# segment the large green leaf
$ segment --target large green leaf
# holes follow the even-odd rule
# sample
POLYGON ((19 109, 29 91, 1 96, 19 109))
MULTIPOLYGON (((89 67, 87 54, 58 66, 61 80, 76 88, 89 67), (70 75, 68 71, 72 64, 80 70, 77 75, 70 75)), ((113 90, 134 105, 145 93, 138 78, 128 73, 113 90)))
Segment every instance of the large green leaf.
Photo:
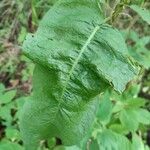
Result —
POLYGON ((36 63, 33 79, 33 87, 34 91, 31 100, 26 102, 24 108, 21 121, 21 130, 24 142, 28 150, 35 150, 40 140, 52 137, 57 137, 61 139, 63 144, 68 145, 77 144, 87 133, 92 125, 99 102, 98 103, 99 94, 105 91, 110 84, 117 92, 121 92, 125 89, 126 85, 138 72, 136 66, 127 55, 127 49, 124 40, 118 30, 115 29, 108 25, 104 24, 98 7, 97 0, 60 0, 45 16, 40 25, 38 31, 34 34, 30 34, 27 36, 23 46, 24 53, 36 63))
MULTIPOLYGON (((83 138, 89 129, 94 119, 95 115, 96 108, 98 105, 98 97, 91 98, 89 101, 85 94, 83 98, 78 94, 77 96, 74 90, 69 90, 74 93, 65 93, 66 98, 60 103, 59 99, 56 99, 59 94, 57 90, 53 92, 53 86, 58 86, 58 79, 55 79, 55 75, 53 75, 54 71, 47 71, 44 67, 37 66, 34 73, 34 87, 36 83, 36 85, 32 99, 25 104, 24 109, 23 117, 21 121, 21 127, 25 144, 27 144, 28 150, 33 145, 37 143, 37 140, 49 137, 57 137, 62 139, 63 143, 67 145, 72 145, 75 143, 80 142, 81 138, 83 138)), ((81 95, 82 97, 82 92, 81 95)))

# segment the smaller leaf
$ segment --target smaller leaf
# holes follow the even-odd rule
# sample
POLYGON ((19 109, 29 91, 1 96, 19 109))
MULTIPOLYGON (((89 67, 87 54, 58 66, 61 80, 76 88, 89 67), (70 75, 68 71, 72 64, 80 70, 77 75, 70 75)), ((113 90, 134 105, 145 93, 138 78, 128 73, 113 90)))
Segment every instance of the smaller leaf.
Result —
POLYGON ((49 149, 50 148, 51 149, 55 147, 56 143, 56 139, 54 138, 52 138, 47 141, 49 149))
POLYGON ((11 115, 11 109, 15 108, 14 107, 14 103, 12 102, 0 108, 0 119, 1 117, 4 121, 3 124, 7 126, 11 126, 11 123, 13 119, 11 115))
POLYGON ((120 124, 113 124, 108 128, 115 132, 121 134, 127 134, 128 132, 128 131, 125 127, 120 124))
POLYGON ((141 38, 137 41, 137 46, 141 48, 148 44, 150 41, 150 36, 145 36, 141 38))
POLYGON ((23 42, 27 33, 27 29, 25 27, 21 27, 21 30, 18 37, 18 42, 21 43, 23 42))
POLYGON ((97 139, 99 147, 99 150, 130 150, 131 146, 131 144, 127 138, 126 137, 111 131, 112 130, 104 130, 103 132, 98 135, 97 139))
POLYGON ((98 150, 99 148, 98 141, 95 139, 91 141, 93 142, 90 143, 90 148, 88 149, 93 150, 98 150))
POLYGON ((139 98, 130 99, 126 101, 126 106, 127 104, 128 108, 138 108, 145 105, 145 99, 138 97, 139 98))
POLYGON ((103 97, 100 103, 100 105, 97 116, 98 116, 99 120, 105 124, 106 122, 106 125, 109 121, 112 113, 112 107, 113 105, 109 98, 110 94, 107 92, 106 92, 103 97))
POLYGON ((138 109, 136 113, 137 117, 139 122, 143 124, 148 125, 150 124, 150 112, 146 110, 141 108, 142 109, 138 109))
POLYGON ((142 8, 137 5, 132 5, 129 7, 135 11, 135 12, 139 14, 141 18, 149 24, 150 24, 150 11, 144 8, 142 8))
POLYGON ((0 84, 0 93, 4 91, 5 90, 5 86, 2 84, 0 84))
POLYGON ((25 102, 25 101, 29 100, 29 97, 21 97, 15 100, 16 103, 16 107, 17 111, 15 115, 15 119, 20 118, 23 106, 25 102))
POLYGON ((0 99, 0 103, 5 104, 11 102, 11 100, 15 97, 16 93, 16 90, 12 90, 10 91, 9 91, 5 93, 2 95, 1 95, 0 99))
POLYGON ((18 110, 22 109, 23 105, 24 105, 25 101, 29 100, 29 97, 21 97, 14 100, 16 101, 18 110))
POLYGON ((18 130, 16 129, 10 128, 6 128, 5 133, 6 133, 6 137, 12 141, 12 142, 16 140, 20 140, 20 134, 18 130))
POLYGON ((113 113, 116 113, 122 111, 124 108, 124 103, 120 101, 116 101, 118 102, 114 105, 113 109, 113 113))
POLYGON ((150 65, 149 61, 150 59, 150 53, 145 47, 141 48, 138 48, 130 47, 129 50, 130 55, 140 64, 143 66, 145 67, 143 68, 149 69, 150 65))
POLYGON ((0 142, 0 150, 24 150, 24 148, 20 146, 20 145, 16 143, 12 143, 8 141, 3 141, 5 142, 0 142))
POLYGON ((135 42, 139 41, 139 35, 137 34, 138 33, 133 30, 130 30, 128 33, 126 30, 122 30, 121 32, 124 38, 124 39, 128 40, 126 39, 131 39, 135 42))
POLYGON ((127 128, 129 131, 133 131, 133 132, 137 130, 139 125, 138 118, 137 117, 136 110, 128 109, 129 110, 125 110, 121 111, 120 116, 119 118, 123 126, 127 128))
POLYGON ((137 134, 134 134, 132 138, 132 150, 145 150, 143 141, 142 140, 137 134))
POLYGON ((57 147, 53 149, 55 150, 81 150, 79 147, 75 146, 57 146, 57 147))

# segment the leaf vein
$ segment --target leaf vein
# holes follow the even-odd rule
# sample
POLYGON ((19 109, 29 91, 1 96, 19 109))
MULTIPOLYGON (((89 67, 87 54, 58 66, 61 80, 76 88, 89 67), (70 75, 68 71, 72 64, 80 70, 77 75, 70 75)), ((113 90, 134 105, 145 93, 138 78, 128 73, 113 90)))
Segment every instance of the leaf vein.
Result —
POLYGON ((58 111, 56 112, 56 116, 60 108, 61 102, 62 104, 64 94, 66 90, 71 77, 75 69, 75 68, 79 61, 82 55, 86 49, 87 47, 90 43, 93 38, 98 30, 99 30, 100 26, 97 25, 93 30, 93 32, 92 32, 87 40, 81 49, 81 50, 78 56, 72 66, 68 74, 64 87, 62 90, 62 94, 61 94, 59 103, 58 104, 58 111))

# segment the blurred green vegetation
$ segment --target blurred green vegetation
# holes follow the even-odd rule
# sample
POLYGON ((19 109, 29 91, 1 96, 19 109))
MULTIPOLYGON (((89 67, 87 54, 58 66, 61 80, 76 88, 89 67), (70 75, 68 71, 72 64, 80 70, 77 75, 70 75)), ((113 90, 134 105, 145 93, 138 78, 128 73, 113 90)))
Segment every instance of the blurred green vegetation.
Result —
MULTIPOLYGON (((146 23, 147 19, 149 22, 150 10, 150 1, 137 0, 130 3, 139 6, 142 10, 132 10, 128 5, 126 8, 118 17, 113 24, 115 26, 119 29, 126 40, 127 46, 128 44, 129 53, 142 67, 141 73, 138 78, 129 85, 123 95, 119 95, 109 89, 101 98, 101 103, 99 109, 91 135, 89 135, 88 140, 82 142, 83 149, 98 150, 102 142, 105 147, 113 142, 117 144, 122 142, 114 140, 118 135, 121 138, 126 138, 132 142, 132 147, 136 150, 150 150, 150 113, 149 115, 150 107, 150 24, 146 23), (143 7, 147 9, 149 14, 148 15, 144 12, 138 12, 143 10, 143 7), (99 139, 103 136, 103 141, 99 139)), ((56 1, 57 0, 1 0, 0 3, 0 74, 0 150, 23 150, 24 148, 21 140, 21 136, 19 130, 19 118, 22 107, 25 101, 29 100, 29 96, 32 92, 32 75, 34 67, 33 63, 21 53, 21 46, 28 32, 35 32, 41 19, 47 10, 51 8, 56 1)), ((39 149, 79 150, 78 146, 66 147, 62 145, 54 147, 62 142, 58 139, 53 138, 48 141, 41 143, 41 147, 39 149)), ((102 8, 105 12, 106 17, 113 7, 112 1, 106 0, 101 0, 102 8)))

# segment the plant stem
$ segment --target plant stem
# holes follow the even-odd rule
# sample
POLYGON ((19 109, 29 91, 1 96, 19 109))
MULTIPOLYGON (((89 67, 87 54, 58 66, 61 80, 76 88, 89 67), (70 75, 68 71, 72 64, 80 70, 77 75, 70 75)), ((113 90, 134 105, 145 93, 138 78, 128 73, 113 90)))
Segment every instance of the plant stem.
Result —
POLYGON ((111 15, 111 22, 112 24, 123 10, 125 5, 128 5, 130 2, 130 0, 119 0, 121 1, 117 4, 116 5, 111 15))

